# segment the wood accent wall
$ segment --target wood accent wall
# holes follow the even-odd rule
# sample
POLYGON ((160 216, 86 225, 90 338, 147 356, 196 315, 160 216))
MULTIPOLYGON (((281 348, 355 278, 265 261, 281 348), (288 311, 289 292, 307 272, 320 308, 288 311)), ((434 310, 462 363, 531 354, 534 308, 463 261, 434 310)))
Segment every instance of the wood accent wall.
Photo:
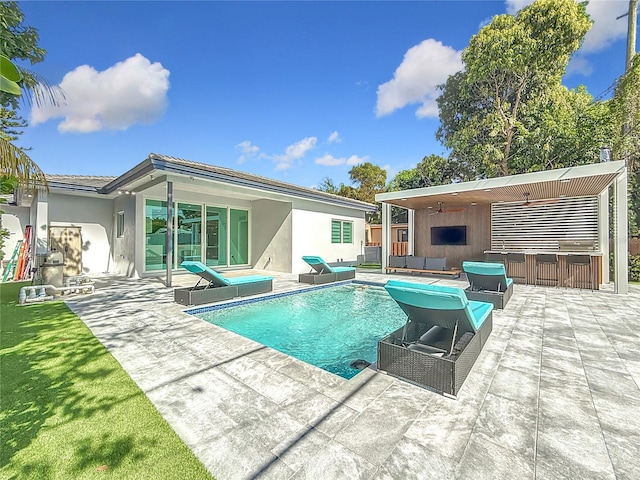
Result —
MULTIPOLYGON (((484 250, 490 250, 491 244, 491 210, 490 205, 482 205, 467 206, 463 211, 447 211, 447 207, 443 206, 444 213, 433 214, 434 209, 423 209, 415 211, 415 255, 429 257, 445 257, 447 261, 447 268, 460 268, 463 260, 484 260, 484 250), (467 245, 453 245, 447 246, 431 245, 431 227, 438 226, 459 226, 462 225, 467 226, 467 245)), ((456 210, 460 207, 451 207, 451 210, 456 210)))

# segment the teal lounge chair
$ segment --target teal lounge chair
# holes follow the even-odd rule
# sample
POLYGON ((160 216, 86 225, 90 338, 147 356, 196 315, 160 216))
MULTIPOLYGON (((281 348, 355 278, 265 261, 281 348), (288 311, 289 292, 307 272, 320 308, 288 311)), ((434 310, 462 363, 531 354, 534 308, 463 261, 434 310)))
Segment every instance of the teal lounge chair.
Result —
POLYGON ((302 258, 311 268, 311 272, 299 275, 299 282, 315 284, 321 284, 344 280, 352 279, 355 278, 355 267, 330 267, 320 256, 303 256, 302 258))
POLYGON ((199 261, 184 261, 179 266, 201 277, 194 287, 183 289, 176 289, 174 297, 176 302, 187 305, 196 305, 234 298, 270 292, 273 287, 273 277, 255 275, 231 278, 227 278, 199 261), (208 283, 200 285, 203 280, 208 283))
POLYGON ((467 296, 470 300, 489 302, 493 304, 496 308, 504 308, 512 295, 513 291, 513 280, 507 277, 504 263, 496 263, 464 261, 462 266, 470 285, 465 291, 467 296))
POLYGON ((378 369, 393 375, 441 392, 456 395, 474 364, 491 332, 493 304, 469 300, 462 288, 437 285, 421 284, 391 280, 384 287, 407 315, 407 324, 381 340, 378 347, 378 369))

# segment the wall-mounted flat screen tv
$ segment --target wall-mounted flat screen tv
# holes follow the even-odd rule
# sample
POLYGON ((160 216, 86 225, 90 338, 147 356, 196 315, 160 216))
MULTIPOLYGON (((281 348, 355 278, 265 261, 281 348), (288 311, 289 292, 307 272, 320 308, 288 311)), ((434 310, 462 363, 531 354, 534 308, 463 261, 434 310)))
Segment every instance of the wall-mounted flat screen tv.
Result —
POLYGON ((440 227, 431 227, 431 245, 466 245, 467 241, 466 226, 442 226, 440 227))

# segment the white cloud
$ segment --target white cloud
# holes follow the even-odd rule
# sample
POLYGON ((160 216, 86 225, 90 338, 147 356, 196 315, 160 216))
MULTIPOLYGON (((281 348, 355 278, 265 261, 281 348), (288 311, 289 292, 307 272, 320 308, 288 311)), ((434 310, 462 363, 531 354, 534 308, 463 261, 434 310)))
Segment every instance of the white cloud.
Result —
POLYGON ((245 162, 249 158, 255 157, 260 151, 259 147, 251 144, 251 142, 245 140, 239 144, 235 147, 241 154, 238 159, 238 163, 241 164, 245 162))
POLYGON ((534 0, 506 0, 506 7, 507 13, 512 14, 516 14, 518 11, 534 2, 534 0))
POLYGON ((276 170, 287 170, 292 166, 292 162, 303 157, 309 151, 315 148, 317 141, 317 137, 307 137, 285 148, 285 155, 275 155, 271 158, 276 162, 276 170))
POLYGON ((65 93, 65 105, 40 107, 33 105, 31 113, 31 124, 35 125, 54 118, 64 118, 57 128, 61 132, 76 132, 85 133, 103 130, 124 130, 135 124, 150 124, 162 116, 167 106, 167 92, 169 88, 169 71, 158 62, 152 63, 139 53, 100 72, 88 65, 80 66, 65 75, 59 86, 65 93))
POLYGON ((327 143, 331 144, 332 143, 338 143, 342 142, 342 139, 337 131, 333 131, 329 136, 327 140, 327 143))
POLYGON ((416 117, 438 117, 438 112, 436 100, 440 93, 436 87, 446 81, 449 76, 463 69, 460 52, 433 39, 427 39, 407 51, 402 62, 395 72, 393 79, 379 86, 377 91, 378 97, 376 108, 376 116, 381 117, 387 115, 410 104, 421 103, 416 113, 416 117))
POLYGON ((314 163, 321 165, 328 166, 336 166, 344 164, 347 160, 344 158, 337 158, 330 154, 325 154, 324 156, 316 158, 314 163))
POLYGON ((367 162, 370 158, 368 156, 360 157, 356 155, 353 155, 347 158, 345 157, 335 157, 330 154, 325 154, 324 156, 316 158, 314 162, 317 164, 327 166, 336 166, 343 165, 354 166, 363 163, 367 162))
POLYGON ((627 17, 616 21, 616 17, 623 14, 628 11, 628 0, 609 0, 605 1, 601 0, 591 0, 587 6, 587 11, 594 22, 593 26, 590 31, 586 34, 583 44, 578 52, 583 53, 591 53, 604 50, 610 46, 613 42, 626 37, 627 29, 627 17))
POLYGON ((566 75, 576 74, 580 74, 585 76, 589 76, 593 71, 593 66, 584 56, 578 55, 573 55, 569 61, 566 70, 566 75))

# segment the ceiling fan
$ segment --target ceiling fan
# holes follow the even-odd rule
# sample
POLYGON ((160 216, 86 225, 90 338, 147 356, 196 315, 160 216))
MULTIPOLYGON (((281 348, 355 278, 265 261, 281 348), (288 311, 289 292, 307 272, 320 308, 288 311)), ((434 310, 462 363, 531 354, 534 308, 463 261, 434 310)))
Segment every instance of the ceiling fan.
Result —
POLYGON ((443 203, 442 201, 438 201, 438 209, 437 209, 428 215, 433 215, 445 213, 459 212, 467 210, 465 209, 467 208, 462 208, 444 209, 443 207, 443 203))
POLYGON ((523 194, 525 198, 525 201, 520 205, 525 207, 556 203, 558 200, 557 198, 551 199, 536 200, 530 201, 529 199, 530 193, 528 192, 524 192, 523 194))

